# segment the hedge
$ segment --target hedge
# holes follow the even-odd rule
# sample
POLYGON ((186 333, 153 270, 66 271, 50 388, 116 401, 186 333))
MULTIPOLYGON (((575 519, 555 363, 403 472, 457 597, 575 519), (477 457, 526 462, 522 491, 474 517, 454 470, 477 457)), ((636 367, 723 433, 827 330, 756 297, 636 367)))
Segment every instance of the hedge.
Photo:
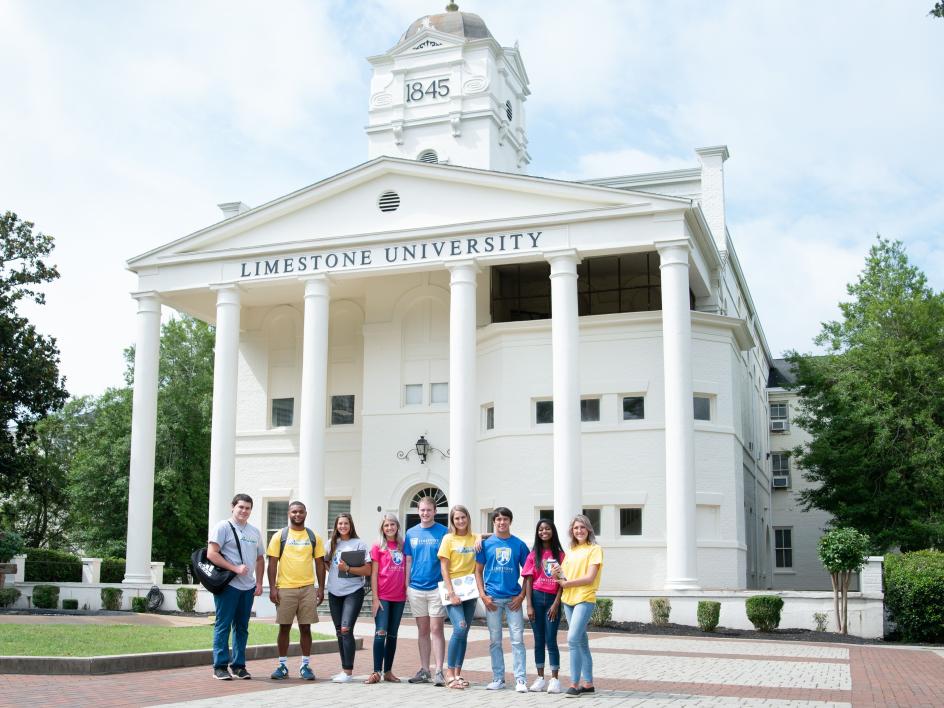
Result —
POLYGON ((102 559, 100 571, 100 582, 105 583, 119 583, 123 581, 125 573, 125 558, 107 557, 102 559))
POLYGON ((595 602, 595 606, 591 616, 590 623, 596 626, 605 626, 611 620, 613 603, 612 599, 608 598, 597 598, 595 602))
POLYGON ((783 605, 783 599, 775 595, 759 595, 746 599, 746 610, 747 616, 757 630, 763 632, 769 632, 778 627, 780 622, 783 605))
POLYGON ((913 642, 944 642, 944 552, 928 550, 900 554, 886 554, 884 565, 885 591, 885 604, 904 639, 913 642))
POLYGON ((25 582, 82 582, 82 562, 79 556, 68 552, 48 549, 26 549, 25 582))
POLYGON ((18 601, 21 596, 21 590, 14 588, 2 588, 0 591, 0 607, 11 607, 18 601))
POLYGON ((721 602, 711 601, 704 600, 697 603, 697 620, 699 628, 703 631, 708 632, 713 632, 718 625, 720 617, 721 602))
POLYGON ((184 612, 193 612, 197 598, 197 591, 195 588, 181 587, 176 589, 176 599, 179 609, 184 612))
POLYGON ((131 598, 131 608, 133 612, 140 613, 146 613, 148 610, 148 601, 146 597, 141 597, 137 596, 131 598))
POLYGON ((57 609, 59 605, 59 587, 54 585, 37 585, 33 588, 32 599, 32 603, 34 607, 44 609, 57 609))
POLYGON ((74 599, 62 599, 62 609, 67 610, 78 610, 78 600, 73 598, 74 599))
POLYGON ((651 598, 649 602, 651 615, 652 623, 656 625, 664 625, 668 624, 671 610, 671 604, 669 598, 651 598))
POLYGON ((101 589, 100 596, 103 609, 114 611, 121 610, 123 590, 116 588, 107 587, 101 589))

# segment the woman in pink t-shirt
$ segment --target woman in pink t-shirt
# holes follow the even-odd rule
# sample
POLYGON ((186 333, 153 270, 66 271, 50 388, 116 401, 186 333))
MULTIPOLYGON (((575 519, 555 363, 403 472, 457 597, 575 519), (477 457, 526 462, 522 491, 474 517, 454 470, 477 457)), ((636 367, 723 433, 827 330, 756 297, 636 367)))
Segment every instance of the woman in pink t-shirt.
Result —
POLYGON ((372 565, 371 577, 372 611, 375 621, 375 635, 373 645, 373 672, 364 683, 371 684, 381 682, 381 674, 386 682, 401 682, 392 672, 392 668, 397 642, 397 634, 406 602, 406 568, 403 550, 403 538, 398 517, 390 512, 382 516, 379 539, 370 550, 372 565))
POLYGON ((554 576, 554 570, 563 560, 565 555, 554 523, 547 519, 540 519, 537 524, 532 552, 528 556, 521 574, 524 579, 529 618, 533 632, 535 661, 538 676, 528 690, 535 692, 561 693, 558 676, 560 663, 560 654, 557 641, 557 634, 560 622, 561 589, 554 576), (547 682, 544 677, 545 649, 550 663, 552 678, 547 682))

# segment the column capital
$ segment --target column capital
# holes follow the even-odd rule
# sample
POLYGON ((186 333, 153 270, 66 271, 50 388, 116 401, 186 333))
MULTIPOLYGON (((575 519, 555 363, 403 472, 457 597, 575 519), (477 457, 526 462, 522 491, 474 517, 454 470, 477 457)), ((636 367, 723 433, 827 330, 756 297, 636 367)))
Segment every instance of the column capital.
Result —
POLYGON ((324 274, 316 274, 300 277, 299 281, 304 283, 305 289, 304 296, 306 299, 310 297, 324 297, 328 295, 330 287, 330 280, 328 276, 324 274))
POLYGON ((132 298, 138 302, 138 312, 160 312, 161 306, 160 294, 157 291, 150 290, 146 291, 137 291, 131 293, 132 298))
POLYGON ((680 238, 661 241, 656 241, 654 245, 660 257, 660 267, 668 265, 688 265, 692 246, 690 240, 686 238, 680 238))
POLYGON ((544 256, 551 266, 551 278, 562 275, 571 275, 576 277, 576 267, 581 260, 576 249, 571 248, 548 251, 544 251, 544 256))
POLYGON ((232 283, 209 284, 209 289, 217 293, 217 306, 224 305, 239 305, 240 303, 242 288, 239 284, 232 283))
POLYGON ((479 273, 480 269, 477 263, 474 259, 467 259, 463 260, 450 262, 445 266, 450 273, 450 285, 465 284, 476 285, 476 275, 479 273))

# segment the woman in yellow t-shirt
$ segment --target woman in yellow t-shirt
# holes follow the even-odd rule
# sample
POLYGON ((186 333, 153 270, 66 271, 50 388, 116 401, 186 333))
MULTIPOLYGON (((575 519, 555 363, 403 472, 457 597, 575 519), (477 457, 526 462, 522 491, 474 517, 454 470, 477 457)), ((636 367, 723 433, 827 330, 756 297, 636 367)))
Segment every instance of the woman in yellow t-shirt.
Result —
POLYGON ((571 696, 594 692, 592 659, 587 632, 587 626, 595 606, 596 592, 600 584, 603 561, 602 549, 596 542, 593 527, 587 516, 579 513, 572 521, 569 531, 571 543, 563 562, 552 570, 562 590, 561 600, 568 622, 568 641, 571 683, 565 694, 571 696))
POLYGON ((476 544, 480 542, 480 538, 472 533, 470 527, 470 515, 466 507, 456 504, 449 513, 449 531, 443 539, 437 555, 440 559, 443 582, 446 589, 448 602, 444 604, 453 628, 452 635, 448 644, 445 674, 446 684, 449 688, 462 689, 470 685, 461 675, 461 669, 466 651, 468 632, 474 613, 478 596, 463 601, 454 590, 453 581, 458 579, 475 587, 474 577, 476 544))

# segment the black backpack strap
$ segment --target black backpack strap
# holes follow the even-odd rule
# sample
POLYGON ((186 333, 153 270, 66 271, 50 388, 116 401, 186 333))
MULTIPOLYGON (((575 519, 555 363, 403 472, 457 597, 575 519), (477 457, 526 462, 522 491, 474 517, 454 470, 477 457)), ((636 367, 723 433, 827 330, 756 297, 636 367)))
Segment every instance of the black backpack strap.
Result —
POLYGON ((287 541, 289 529, 288 527, 283 527, 280 533, 280 540, 279 559, 283 555, 285 546, 287 541))
POLYGON ((312 558, 314 559, 315 557, 317 542, 316 534, 309 528, 305 527, 307 533, 309 538, 312 550, 312 558))
POLYGON ((245 565, 241 548, 241 544, 240 539, 232 522, 228 522, 233 532, 234 538, 240 558, 241 564, 245 565))

